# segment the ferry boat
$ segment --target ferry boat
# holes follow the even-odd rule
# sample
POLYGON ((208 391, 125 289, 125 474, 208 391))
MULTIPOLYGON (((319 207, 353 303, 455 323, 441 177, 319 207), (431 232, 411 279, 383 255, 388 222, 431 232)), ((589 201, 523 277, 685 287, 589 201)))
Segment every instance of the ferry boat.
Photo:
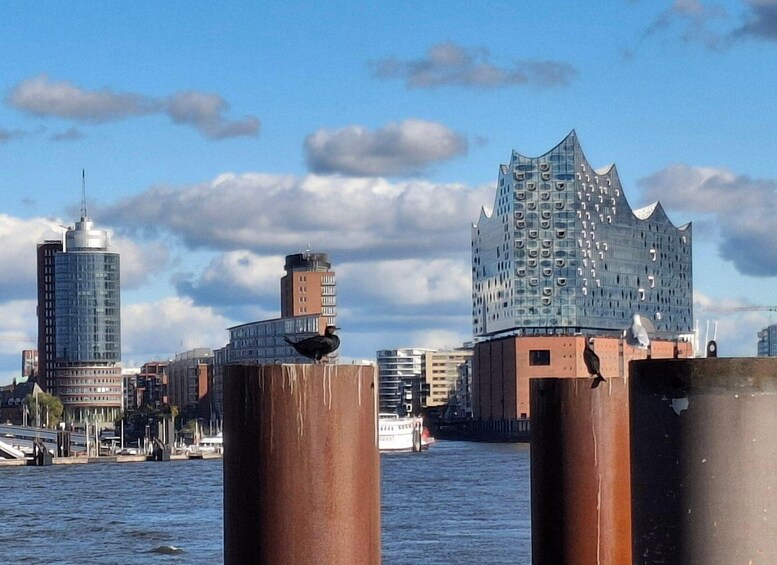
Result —
POLYGON ((396 414, 380 413, 378 422, 379 434, 379 449, 380 453, 399 452, 418 452, 427 447, 433 441, 424 430, 422 417, 400 417, 396 414))

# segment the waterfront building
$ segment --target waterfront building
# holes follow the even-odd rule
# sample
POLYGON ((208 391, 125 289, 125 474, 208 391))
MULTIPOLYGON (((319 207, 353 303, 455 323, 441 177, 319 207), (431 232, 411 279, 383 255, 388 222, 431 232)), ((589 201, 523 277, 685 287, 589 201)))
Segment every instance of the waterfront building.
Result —
MULTIPOLYGON (((328 254, 308 251, 302 253, 285 256, 285 274, 280 281, 280 318, 249 322, 228 328, 229 342, 224 348, 214 351, 212 398, 210 420, 215 423, 220 422, 223 412, 223 378, 228 364, 311 364, 312 360, 302 356, 286 341, 286 336, 294 342, 323 333, 327 325, 336 325, 336 293, 335 274, 331 267, 328 254)), ((325 358, 324 362, 335 362, 338 356, 336 352, 325 358)))
POLYGON ((438 407, 448 405, 452 398, 458 402, 465 394, 466 380, 466 365, 473 354, 472 348, 460 348, 462 349, 430 351, 424 354, 423 359, 424 363, 423 368, 424 379, 429 393, 426 399, 426 407, 438 407))
POLYGON ((66 231, 64 243, 47 241, 38 246, 38 278, 39 364, 41 380, 47 391, 59 397, 64 407, 64 421, 77 423, 89 421, 111 422, 119 417, 123 401, 121 368, 120 295, 120 268, 119 255, 109 251, 109 239, 106 230, 96 229, 86 213, 86 207, 83 203, 80 221, 66 231))
POLYGON ((571 335, 576 334, 617 335, 629 326, 632 315, 636 313, 652 321, 658 336, 671 339, 692 332, 691 224, 674 227, 658 202, 632 212, 614 164, 597 170, 589 164, 573 131, 553 149, 538 157, 526 157, 514 151, 508 164, 500 166, 493 210, 482 210, 477 224, 472 226, 472 305, 474 337, 484 339, 508 335, 571 335))
POLYGON ((22 350, 21 371, 21 381, 25 381, 36 378, 38 374, 38 350, 22 350))
POLYGON ((675 228, 658 201, 635 211, 630 207, 614 165, 594 170, 583 153, 574 130, 561 143, 540 157, 526 157, 514 151, 508 164, 500 165, 493 210, 482 210, 477 223, 472 226, 472 324, 476 342, 472 365, 472 407, 474 422, 470 432, 488 434, 528 433, 529 403, 529 379, 539 377, 588 377, 582 354, 586 338, 593 337, 605 377, 628 376, 628 361, 649 355, 654 358, 693 357, 693 346, 686 341, 692 330, 692 231, 690 223, 675 228), (621 338, 636 313, 654 326, 649 350, 635 349, 621 338))
POLYGON ((14 425, 31 425, 40 426, 45 423, 45 413, 30 414, 29 410, 26 404, 26 400, 28 396, 36 397, 43 391, 36 382, 32 381, 20 383, 15 382, 11 385, 0 387, 0 423, 10 423, 14 425))
POLYGON ((286 336, 295 341, 322 334, 324 328, 320 327, 323 317, 316 313, 305 315, 251 322, 228 328, 229 336, 229 342, 227 346, 229 363, 250 364, 279 364, 284 363, 307 364, 312 363, 311 359, 299 355, 294 348, 285 341, 286 336))
MULTIPOLYGON (((473 363, 477 372, 472 387, 473 417, 479 421, 483 431, 488 431, 488 427, 527 419, 530 415, 529 401, 530 379, 547 377, 566 378, 577 378, 590 377, 583 360, 583 352, 588 335, 563 336, 512 336, 481 342, 475 348, 473 363)), ((694 354, 691 342, 680 340, 652 340, 648 349, 632 348, 621 336, 599 336, 594 338, 593 348, 600 359, 600 371, 604 378, 629 376, 629 363, 634 360, 647 359, 691 358, 694 354)))
POLYGON ((757 357, 777 357, 777 324, 771 324, 757 333, 758 340, 757 347, 757 357))
POLYGON ((224 378, 229 357, 229 346, 227 346, 213 350, 214 358, 213 366, 210 421, 212 426, 220 431, 222 425, 224 412, 223 395, 223 388, 224 378))
POLYGON ((376 354, 379 377, 379 409, 380 413, 419 414, 426 403, 427 388, 424 373, 424 355, 435 350, 430 349, 416 348, 400 348, 396 349, 379 350, 376 354))
POLYGON ((167 368, 170 361, 151 361, 143 364, 137 376, 137 387, 141 392, 140 399, 142 404, 151 406, 158 408, 169 404, 168 387, 168 379, 167 368))
POLYGON ((55 281, 54 271, 55 267, 54 260, 55 255, 63 251, 62 241, 47 240, 37 246, 37 307, 38 329, 38 382, 43 390, 49 391, 49 385, 53 380, 52 368, 55 355, 55 325, 56 321, 54 301, 55 281))
POLYGON ((207 419, 210 413, 209 385, 212 379, 213 363, 214 358, 212 350, 207 348, 196 348, 176 354, 174 359, 168 362, 166 371, 168 379, 168 392, 170 404, 174 406, 178 406, 184 419, 200 418, 207 419))
POLYGON ((281 280, 281 318, 288 318, 313 314, 319 314, 323 319, 319 324, 322 331, 328 325, 336 325, 336 299, 335 274, 331 269, 328 254, 308 252, 286 256, 284 268, 286 273, 281 280))
MULTIPOLYGON (((295 341, 318 335, 323 335, 326 325, 336 325, 336 300, 335 275, 327 254, 307 252, 285 256, 285 273, 280 282, 280 318, 250 322, 228 328, 229 341, 223 353, 223 364, 231 363, 250 364, 313 363, 310 359, 300 355, 284 340, 285 336, 295 341)), ((217 374, 221 380, 222 369, 218 368, 217 374)), ((330 358, 336 358, 336 352, 330 358)), ((217 364, 222 365, 221 359, 217 364)))

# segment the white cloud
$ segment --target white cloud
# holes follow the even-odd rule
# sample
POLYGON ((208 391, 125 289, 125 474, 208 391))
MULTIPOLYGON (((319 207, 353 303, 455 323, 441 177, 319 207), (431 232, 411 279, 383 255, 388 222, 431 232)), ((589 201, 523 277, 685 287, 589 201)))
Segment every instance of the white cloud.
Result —
POLYGON ((37 349, 37 333, 36 300, 14 300, 0 304, 0 355, 18 355, 18 363, 21 367, 21 350, 26 349, 37 349))
MULTIPOLYGON (((31 298, 36 296, 37 288, 37 245, 46 240, 56 240, 61 241, 63 220, 36 217, 25 220, 0 213, 0 295, 5 299, 24 297, 31 298)), ((121 254, 121 275, 123 288, 137 288, 166 265, 168 258, 167 249, 159 243, 140 244, 126 238, 112 236, 110 250, 121 254)))
POLYGON ((165 104, 165 110, 174 123, 179 124, 191 125, 197 129, 206 137, 213 139, 221 139, 240 136, 254 136, 259 134, 260 122, 256 117, 249 116, 237 121, 227 121, 222 114, 229 109, 229 104, 221 97, 215 94, 190 91, 172 95, 165 104))
POLYGON ((239 305, 260 302, 279 304, 280 280, 284 273, 284 256, 260 256, 244 249, 226 253, 214 258, 201 274, 194 279, 190 278, 179 280, 177 286, 179 293, 191 296, 198 304, 221 305, 239 305))
POLYGON ((32 298, 36 296, 37 280, 37 244, 46 239, 60 239, 60 235, 56 232, 57 221, 42 218, 22 219, 0 213, 0 295, 5 300, 16 298, 32 298))
MULTIPOLYGON (((107 88, 91 90, 77 86, 68 81, 52 81, 45 73, 22 81, 12 89, 5 101, 10 106, 29 114, 44 117, 56 117, 84 123, 103 123, 154 114, 166 114, 174 123, 192 126, 209 139, 221 139, 240 136, 257 136, 261 125, 257 118, 249 116, 237 121, 230 121, 223 116, 229 108, 229 104, 217 94, 191 91, 177 93, 167 98, 152 97, 136 93, 118 92, 107 88)), ((56 140, 75 139, 81 133, 72 129, 55 137, 56 140)))
POLYGON ((447 160, 467 153, 467 142, 462 136, 439 123, 412 119, 396 123, 391 123, 373 132, 361 126, 353 125, 337 130, 320 129, 307 137, 304 144, 308 166, 314 173, 337 173, 354 176, 404 175, 417 173, 433 163, 447 160))
POLYGON ((774 314, 766 310, 755 309, 757 305, 738 300, 727 299, 723 300, 713 299, 695 290, 694 295, 694 314, 699 324, 701 349, 705 349, 705 340, 714 338, 718 345, 719 357, 752 357, 757 355, 757 332, 774 322, 774 314), (755 308, 749 311, 735 310, 738 308, 755 308))
POLYGON ((660 200, 666 208, 712 216, 718 231, 720 255, 725 259, 730 260, 741 273, 757 276, 777 276, 777 182, 770 179, 753 179, 735 174, 725 168, 695 167, 679 164, 670 166, 638 182, 645 196, 652 200, 660 200))
POLYGON ((195 306, 190 298, 168 297, 154 302, 122 305, 122 355, 125 366, 138 366, 147 361, 172 358, 175 353, 198 347, 218 348, 224 346, 228 341, 227 327, 234 325, 231 321, 215 312, 212 308, 195 306))
POLYGON ((418 180, 392 183, 380 178, 350 178, 310 175, 303 177, 249 173, 238 175, 222 174, 212 181, 179 189, 157 186, 99 212, 99 216, 114 225, 121 225, 125 230, 143 233, 166 230, 180 237, 188 247, 224 250, 248 250, 261 255, 285 254, 311 246, 315 250, 328 251, 335 262, 354 259, 439 257, 470 250, 470 226, 477 218, 482 204, 493 200, 494 187, 485 186, 474 188, 461 184, 439 184, 418 180))
POLYGON ((408 88, 432 88, 450 85, 479 88, 498 88, 519 85, 530 85, 542 87, 568 86, 577 75, 576 69, 568 63, 557 61, 534 59, 513 62, 511 65, 499 66, 490 63, 490 54, 486 48, 466 48, 450 42, 444 42, 430 47, 423 58, 404 61, 392 57, 371 63, 373 77, 386 79, 397 78, 405 80, 408 88))
POLYGON ((124 236, 112 235, 110 239, 110 251, 120 254, 120 267, 121 285, 124 290, 138 288, 165 269, 169 260, 169 252, 166 246, 158 242, 138 243, 124 236))
POLYGON ((442 303, 468 304, 471 296, 471 277, 469 263, 464 260, 446 259, 423 260, 419 259, 407 259, 372 262, 348 263, 337 266, 338 285, 351 296, 358 297, 367 302, 377 300, 381 302, 383 308, 413 306, 426 306, 437 307, 442 303))
POLYGON ((742 26, 733 32, 733 37, 748 36, 774 41, 777 40, 777 1, 773 0, 746 0, 751 9, 751 14, 747 22, 742 26))
POLYGON ((411 347, 415 347, 433 349, 453 349, 462 346, 463 342, 472 341, 472 337, 471 333, 454 331, 445 329, 428 329, 412 332, 409 335, 411 347))
POLYGON ((67 81, 53 82, 45 73, 23 81, 13 88, 6 101, 11 106, 28 113, 40 116, 54 116, 88 122, 102 122, 118 120, 132 116, 145 115, 155 112, 160 108, 152 99, 137 94, 116 92, 106 88, 99 90, 88 90, 78 87, 67 81))

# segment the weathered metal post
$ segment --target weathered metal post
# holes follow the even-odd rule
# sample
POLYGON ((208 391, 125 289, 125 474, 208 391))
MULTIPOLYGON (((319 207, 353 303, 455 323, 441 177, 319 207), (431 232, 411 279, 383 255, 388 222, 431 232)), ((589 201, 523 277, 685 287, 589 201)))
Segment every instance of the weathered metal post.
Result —
POLYGON ((592 563, 618 565, 631 562, 631 525, 630 518, 628 400, 627 386, 623 378, 609 378, 593 390, 590 378, 542 378, 531 380, 530 398, 531 410, 531 485, 532 561, 534 565, 587 565, 592 563))
POLYGON ((723 565, 738 563, 755 565, 777 563, 777 398, 777 359, 763 358, 648 360, 632 363, 630 387, 633 537, 633 562, 638 565, 651 563, 723 565))
POLYGON ((227 366, 224 384, 224 547, 226 565, 265 563, 303 564, 380 564, 380 462, 377 444, 376 371, 373 366, 341 365, 286 365, 242 366, 227 366))

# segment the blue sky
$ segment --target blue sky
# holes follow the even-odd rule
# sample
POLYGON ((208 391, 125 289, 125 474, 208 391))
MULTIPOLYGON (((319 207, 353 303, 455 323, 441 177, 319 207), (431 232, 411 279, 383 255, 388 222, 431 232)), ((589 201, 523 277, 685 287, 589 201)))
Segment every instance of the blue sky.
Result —
POLYGON ((455 346, 470 338, 469 227, 481 206, 491 207, 498 168, 514 149, 526 155, 541 155, 575 128, 589 160, 598 167, 615 161, 632 208, 660 199, 675 225, 694 221, 694 281, 697 319, 717 321, 721 355, 754 355, 757 330, 775 320, 771 312, 709 312, 706 308, 777 304, 773 288, 777 267, 777 173, 774 169, 777 77, 777 4, 774 0, 649 2, 624 0, 594 4, 569 2, 275 3, 6 3, 0 12, 0 323, 0 384, 17 374, 23 336, 35 338, 35 243, 78 219, 81 168, 87 169, 88 212, 99 226, 110 230, 123 261, 123 352, 126 366, 169 357, 187 347, 224 345, 227 326, 277 315, 283 255, 311 247, 330 253, 338 278, 338 306, 345 358, 373 358, 376 348, 455 346))

